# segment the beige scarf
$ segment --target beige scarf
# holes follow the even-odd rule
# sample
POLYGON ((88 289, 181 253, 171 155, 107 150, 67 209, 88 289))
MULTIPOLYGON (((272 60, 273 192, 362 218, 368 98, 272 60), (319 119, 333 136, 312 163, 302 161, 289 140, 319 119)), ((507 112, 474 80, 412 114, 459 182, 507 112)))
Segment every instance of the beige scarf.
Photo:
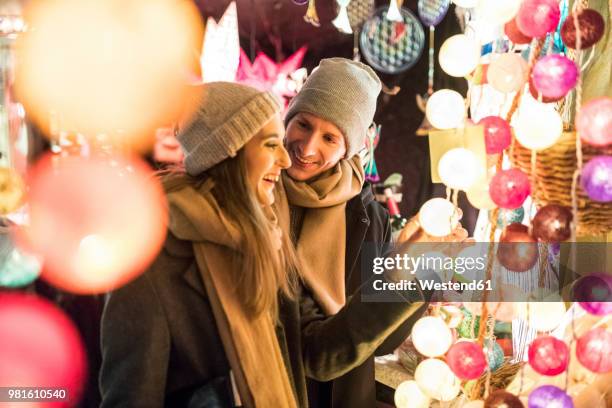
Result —
POLYGON ((327 176, 311 181, 294 181, 283 171, 283 180, 288 200, 291 205, 305 208, 305 214, 297 244, 297 250, 302 266, 302 275, 307 285, 312 291, 315 298, 326 314, 332 315, 338 312, 345 304, 345 271, 346 225, 345 210, 347 201, 359 194, 363 186, 365 175, 359 157, 355 155, 353 159, 340 161, 327 176))
POLYGON ((234 267, 232 261, 240 247, 240 238, 238 230, 224 215, 212 193, 213 183, 210 179, 197 189, 187 186, 168 193, 168 199, 170 207, 170 229, 178 238, 192 241, 199 270, 210 301, 222 342, 235 379, 243 406, 250 408, 271 407, 296 408, 297 404, 282 356, 275 332, 273 317, 266 313, 254 319, 249 317, 233 289, 235 282, 228 271, 234 267))

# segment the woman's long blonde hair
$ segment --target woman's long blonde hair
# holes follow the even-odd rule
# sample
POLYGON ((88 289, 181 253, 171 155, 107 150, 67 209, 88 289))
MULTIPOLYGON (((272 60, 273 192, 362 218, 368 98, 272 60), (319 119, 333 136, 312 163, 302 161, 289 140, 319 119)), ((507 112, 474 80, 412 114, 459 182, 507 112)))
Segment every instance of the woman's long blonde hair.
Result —
POLYGON ((248 313, 255 317, 268 310, 272 316, 278 316, 278 295, 282 294, 290 299, 295 297, 298 278, 298 259, 288 232, 284 230, 281 238, 282 244, 280 252, 271 243, 275 240, 272 221, 266 216, 264 210, 258 200, 256 193, 247 183, 247 171, 243 148, 236 157, 227 159, 216 165, 198 177, 193 177, 187 174, 181 165, 160 173, 168 190, 174 190, 186 185, 199 186, 210 176, 214 181, 213 194, 218 203, 223 209, 227 218, 234 223, 240 234, 242 240, 240 246, 242 255, 236 258, 233 271, 237 274, 234 278, 237 283, 236 294, 242 301, 248 313))

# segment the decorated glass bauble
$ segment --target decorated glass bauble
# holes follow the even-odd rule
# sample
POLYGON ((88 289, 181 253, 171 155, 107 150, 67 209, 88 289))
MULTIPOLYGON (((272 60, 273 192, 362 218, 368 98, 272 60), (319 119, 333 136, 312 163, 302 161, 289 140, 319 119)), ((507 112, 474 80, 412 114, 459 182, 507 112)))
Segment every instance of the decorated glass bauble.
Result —
POLYGON ((491 340, 486 340, 487 348, 487 355, 488 365, 491 372, 495 371, 503 364, 504 360, 504 354, 503 350, 499 344, 495 341, 491 340))
POLYGON ((576 347, 576 352, 578 360, 584 367, 593 372, 598 373, 607 373, 612 372, 612 332, 602 327, 598 327, 590 330, 584 334, 578 339, 576 347))
POLYGON ((435 357, 440 356, 447 352, 451 345, 453 340, 453 336, 450 329, 440 317, 427 316, 420 319, 414 324, 411 334, 412 341, 418 352, 428 357, 435 357))
POLYGON ((459 218, 457 208, 449 201, 442 198, 433 198, 424 203, 419 212, 419 222, 424 231, 428 234, 437 237, 443 237, 448 235, 455 229, 458 224, 459 218))
POLYGON ((527 36, 520 31, 516 23, 516 18, 514 18, 504 25, 504 34, 508 37, 510 41, 516 44, 530 44, 532 37, 527 36))
POLYGON ((612 156, 597 156, 593 158, 583 167, 580 179, 582 188, 592 201, 605 202, 603 203, 612 202, 612 156))
POLYGON ((478 160, 475 154, 471 151, 465 148, 454 148, 443 154, 438 163, 438 173, 442 182, 449 187, 453 189, 466 190, 476 182, 480 174, 478 166, 478 160))
POLYGON ((545 36, 546 34, 555 30, 558 24, 560 17, 560 9, 557 0, 524 0, 520 7, 516 17, 517 25, 520 31, 527 36, 540 38, 545 36))
POLYGON ((532 234, 538 241, 552 243, 565 241, 570 238, 571 234, 572 212, 570 208, 554 204, 549 204, 539 209, 532 221, 532 234))
POLYGON ((572 398, 563 390, 553 385, 544 385, 532 390, 528 398, 528 408, 548 408, 552 407, 559 408, 574 408, 572 398))
MULTIPOLYGON (((65 390, 72 404, 77 405, 82 392, 87 369, 85 351, 78 330, 66 315, 54 305, 46 300, 30 294, 0 292, 0 387, 35 387, 56 388, 65 390)), ((25 404, 25 406, 34 406, 33 404, 25 404)), ((52 406, 44 404, 35 406, 52 406)), ((54 406, 65 406, 59 404, 54 406)))
POLYGON ((501 92, 506 93, 515 92, 522 88, 525 82, 527 74, 527 63, 519 54, 513 53, 505 53, 492 60, 487 71, 487 79, 489 84, 495 89, 501 92))
POLYGON ((530 235, 527 226, 519 223, 514 223, 509 225, 503 230, 497 250, 497 258, 502 265, 509 270, 516 272, 523 272, 532 268, 538 260, 539 255, 537 243, 530 235))
POLYGON ((513 168, 507 170, 503 170, 496 173, 491 180, 489 192, 494 203, 501 208, 512 209, 520 207, 530 193, 530 184, 527 175, 519 169, 513 168))
POLYGON ((595 146, 604 146, 612 144, 612 98, 608 97, 601 97, 590 100, 581 107, 576 116, 576 128, 579 136, 584 141, 595 146))
POLYGON ((151 171, 141 160, 118 157, 111 158, 54 157, 46 156, 31 169, 29 186, 30 226, 18 235, 17 243, 43 257, 45 265, 41 277, 52 285, 67 291, 80 294, 103 293, 118 287, 141 274, 153 260, 161 248, 166 235, 167 213, 163 191, 158 180, 151 176, 151 171))
POLYGON ((484 408, 524 408, 523 404, 517 396, 508 392, 504 390, 496 390, 491 393, 486 399, 484 403, 484 408))
POLYGON ((521 109, 515 120, 514 126, 516 138, 521 145, 532 150, 542 150, 553 146, 561 136, 563 129, 563 122, 558 112, 551 106, 541 103, 534 102, 524 109, 521 109))
POLYGON ((495 25, 499 25, 504 24, 514 18, 518 11, 521 1, 519 0, 500 0, 492 2, 488 0, 478 0, 476 7, 476 13, 479 19, 486 21, 490 24, 495 25))
POLYGON ((443 401, 449 401, 455 398, 460 393, 460 380, 454 375, 452 371, 446 363, 438 359, 434 359, 430 358, 423 361, 418 365, 415 371, 414 377, 419 387, 424 393, 432 398, 443 401))
MULTIPOLYGON (((525 212, 523 207, 519 207, 511 210, 507 209, 499 209, 496 223, 498 228, 504 228, 509 225, 515 223, 521 223, 524 218, 525 212)), ((492 223, 493 221, 491 218, 490 220, 492 223)), ((491 212, 490 215, 494 215, 491 212)))
POLYGON ((41 270, 41 262, 36 258, 16 248, 10 235, 4 233, 0 235, 0 287, 16 288, 25 286, 31 283, 38 278, 41 270))
POLYGON ((459 341, 452 346, 446 355, 446 362, 455 375, 462 380, 476 379, 483 373, 486 367, 487 363, 482 347, 477 343, 470 341, 459 341))
POLYGON ((474 183, 466 192, 466 196, 471 205, 478 209, 486 210, 490 210, 496 208, 496 204, 492 200, 489 193, 489 183, 485 178, 481 178, 481 179, 474 183))
POLYGON ((485 138, 486 154, 496 154, 501 152, 510 145, 512 136, 510 125, 502 118, 498 116, 485 116, 477 124, 483 126, 485 138))
POLYGON ((574 283, 573 294, 573 299, 579 302, 581 307, 590 314, 598 316, 603 316, 612 314, 612 276, 603 274, 594 274, 582 277, 574 283))
POLYGON ((440 23, 446 14, 449 8, 450 0, 418 0, 418 14, 422 22, 427 26, 435 26, 440 23))
POLYGON ((429 121, 435 128, 442 129, 450 129, 460 127, 464 124, 466 112, 465 111, 465 103, 464 99, 458 92, 447 89, 443 89, 435 92, 429 97, 426 107, 426 116, 429 121))
MULTIPOLYGON (((590 47, 599 41, 602 37, 605 31, 605 23, 604 19, 600 13, 592 9, 586 8, 578 11, 578 23, 580 31, 580 48, 585 49, 590 47)), ((574 18, 574 13, 570 13, 561 27, 561 37, 564 44, 569 48, 576 49, 577 43, 576 28, 574 18)))
POLYGON ((431 400, 430 397, 423 393, 416 382, 416 381, 411 380, 409 381, 404 381, 396 388, 394 396, 394 401, 397 408, 429 408, 431 400))
POLYGON ((578 80, 579 72, 575 63, 567 57, 557 54, 553 54, 544 57, 537 61, 533 69, 532 77, 535 88, 544 96, 555 99, 564 97, 570 90, 574 88, 578 80))
POLYGON ((569 360, 569 350, 566 343, 552 336, 542 336, 533 340, 529 347, 528 352, 529 364, 537 373, 548 376, 554 376, 563 372, 567 367, 569 360))
POLYGON ((442 45, 439 52, 439 62, 443 71, 452 76, 458 77, 462 77, 466 76, 475 70, 480 59, 480 45, 475 38, 462 34, 458 34, 448 38, 442 45))

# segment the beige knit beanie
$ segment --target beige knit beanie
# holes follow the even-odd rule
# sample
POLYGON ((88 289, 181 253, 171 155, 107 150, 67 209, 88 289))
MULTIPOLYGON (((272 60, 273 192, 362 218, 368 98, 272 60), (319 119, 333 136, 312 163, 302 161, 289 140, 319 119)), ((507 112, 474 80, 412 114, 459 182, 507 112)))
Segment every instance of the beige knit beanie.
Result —
POLYGON ((362 63, 342 58, 321 59, 320 64, 308 78, 300 91, 290 103, 285 118, 285 126, 297 114, 301 112, 309 113, 333 123, 343 132, 347 143, 347 151, 346 158, 350 158, 359 152, 364 145, 367 131, 372 122, 376 109, 377 98, 381 90, 381 83, 378 77, 370 67, 362 63))
POLYGON ((214 82, 203 85, 203 90, 198 108, 177 136, 179 142, 184 152, 184 165, 188 174, 196 176, 224 160, 230 157, 235 157, 238 151, 277 113, 281 112, 281 105, 277 98, 270 92, 262 92, 250 86, 227 82, 214 82))

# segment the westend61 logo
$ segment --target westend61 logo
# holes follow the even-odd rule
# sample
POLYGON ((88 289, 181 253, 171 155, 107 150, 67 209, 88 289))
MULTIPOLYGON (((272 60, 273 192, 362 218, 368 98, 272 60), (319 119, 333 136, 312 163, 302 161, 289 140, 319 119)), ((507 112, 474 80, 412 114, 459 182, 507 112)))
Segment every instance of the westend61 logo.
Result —
POLYGON ((466 272, 475 271, 483 271, 486 267, 486 255, 474 257, 455 257, 445 256, 440 253, 422 254, 420 256, 414 257, 407 254, 397 254, 393 257, 374 257, 372 270, 374 274, 381 274, 387 271, 395 270, 404 271, 414 274, 420 271, 424 271, 428 270, 441 272, 444 271, 453 272, 461 275, 466 272))

